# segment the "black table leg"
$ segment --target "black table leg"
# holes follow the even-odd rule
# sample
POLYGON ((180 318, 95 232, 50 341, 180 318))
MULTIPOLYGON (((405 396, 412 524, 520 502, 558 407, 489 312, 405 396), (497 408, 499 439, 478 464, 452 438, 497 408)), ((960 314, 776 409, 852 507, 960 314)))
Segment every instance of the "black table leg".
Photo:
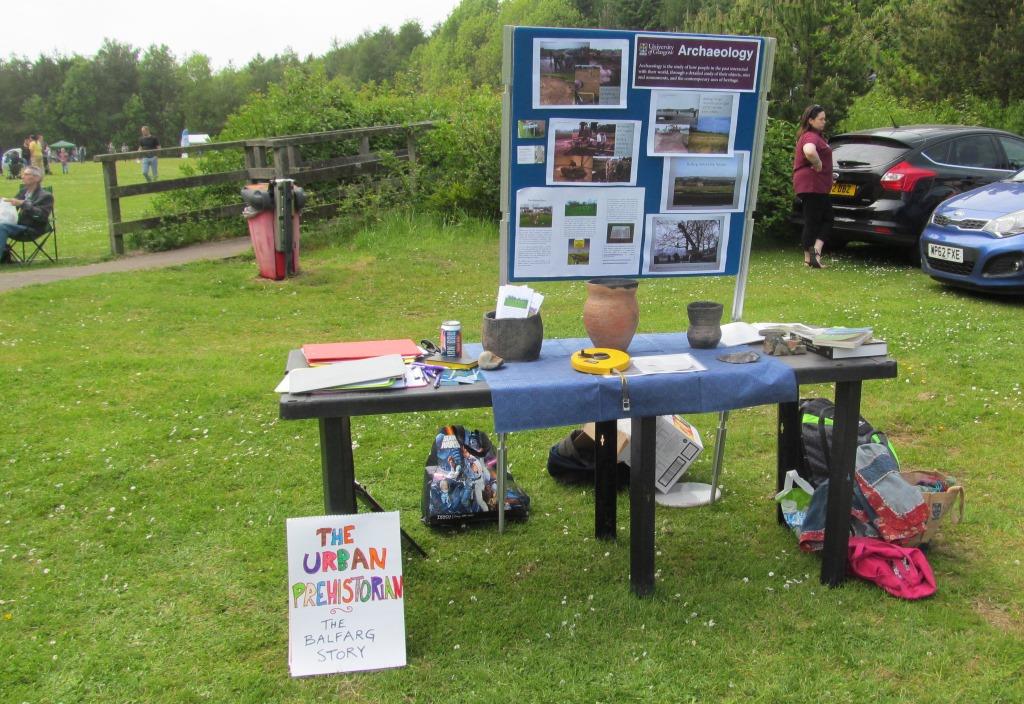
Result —
POLYGON ((647 596, 654 592, 654 556, 655 528, 654 493, 656 438, 656 416, 632 419, 631 443, 630 502, 630 543, 631 587, 636 596, 647 596))
POLYGON ((861 381, 836 383, 835 412, 832 438, 831 467, 821 575, 821 583, 833 587, 840 585, 845 579, 856 452, 861 392, 861 381))
MULTIPOLYGON (((798 469, 800 465, 801 419, 798 401, 778 403, 777 454, 777 474, 776 493, 783 489, 786 474, 789 470, 798 469)), ((781 525, 786 525, 780 505, 776 503, 777 522, 781 525)))
POLYGON ((595 490, 595 538, 611 540, 616 539, 617 485, 617 425, 616 420, 596 422, 595 436, 596 452, 595 490))
POLYGON ((346 417, 319 418, 321 455, 324 491, 325 511, 326 515, 341 515, 357 513, 354 484, 355 478, 351 441, 350 418, 346 417))

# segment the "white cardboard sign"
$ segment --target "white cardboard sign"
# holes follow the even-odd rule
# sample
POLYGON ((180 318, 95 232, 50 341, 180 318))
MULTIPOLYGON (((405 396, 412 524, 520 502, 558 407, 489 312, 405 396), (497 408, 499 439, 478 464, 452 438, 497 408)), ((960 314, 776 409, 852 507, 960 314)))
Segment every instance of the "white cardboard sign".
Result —
POLYGON ((380 513, 292 518, 287 519, 289 628, 289 667, 293 677, 398 667, 406 665, 403 581, 399 515, 396 511, 380 513))

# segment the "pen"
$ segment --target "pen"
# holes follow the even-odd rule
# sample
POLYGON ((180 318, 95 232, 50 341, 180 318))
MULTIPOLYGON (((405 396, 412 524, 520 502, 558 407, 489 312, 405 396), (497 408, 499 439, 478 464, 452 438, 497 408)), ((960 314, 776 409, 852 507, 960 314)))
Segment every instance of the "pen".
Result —
POLYGON ((436 375, 433 385, 434 390, 435 389, 439 388, 442 379, 443 373, 439 371, 436 375))

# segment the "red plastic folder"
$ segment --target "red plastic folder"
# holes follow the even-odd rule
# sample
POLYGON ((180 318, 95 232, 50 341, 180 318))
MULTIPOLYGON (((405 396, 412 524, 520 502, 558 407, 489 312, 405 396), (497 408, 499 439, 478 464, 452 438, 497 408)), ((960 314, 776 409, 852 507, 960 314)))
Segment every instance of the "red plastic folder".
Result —
POLYGON ((420 354, 420 348, 410 339, 396 339, 392 340, 381 340, 350 342, 307 344, 302 346, 302 351, 309 365, 348 360, 369 358, 393 354, 398 354, 404 357, 413 357, 420 354))

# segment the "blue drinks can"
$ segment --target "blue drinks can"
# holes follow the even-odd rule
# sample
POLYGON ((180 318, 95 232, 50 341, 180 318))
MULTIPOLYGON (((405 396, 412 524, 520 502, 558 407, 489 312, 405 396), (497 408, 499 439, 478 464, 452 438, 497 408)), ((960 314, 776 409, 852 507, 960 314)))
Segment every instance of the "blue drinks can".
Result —
POLYGON ((440 346, 443 356, 447 357, 458 358, 462 357, 462 342, 461 325, 460 321, 454 320, 449 320, 442 323, 440 329, 440 346))

